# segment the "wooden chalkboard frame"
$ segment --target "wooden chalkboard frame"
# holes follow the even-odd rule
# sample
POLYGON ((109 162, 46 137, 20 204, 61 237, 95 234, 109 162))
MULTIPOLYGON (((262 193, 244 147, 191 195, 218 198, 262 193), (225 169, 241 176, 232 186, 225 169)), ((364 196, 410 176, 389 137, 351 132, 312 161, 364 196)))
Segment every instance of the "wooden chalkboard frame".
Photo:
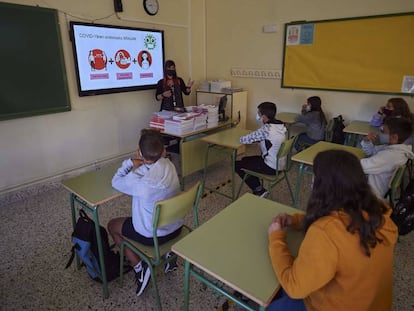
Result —
POLYGON ((414 45, 414 16, 414 12, 392 14, 314 21, 298 21, 285 24, 282 78, 281 83, 281 88, 293 88, 372 93, 380 93, 404 95, 414 95, 402 91, 403 76, 409 77, 411 84, 414 74, 414 58, 412 54, 414 45))
POLYGON ((2 43, 0 50, 0 60, 2 58, 0 104, 0 120, 4 120, 67 111, 71 110, 63 51, 57 11, 53 9, 6 3, 0 3, 0 36, 2 43))

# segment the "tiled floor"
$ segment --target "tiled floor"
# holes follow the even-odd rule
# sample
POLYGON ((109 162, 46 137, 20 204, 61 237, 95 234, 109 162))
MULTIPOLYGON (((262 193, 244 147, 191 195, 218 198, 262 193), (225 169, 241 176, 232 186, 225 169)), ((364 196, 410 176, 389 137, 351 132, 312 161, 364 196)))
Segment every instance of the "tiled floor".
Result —
MULTIPOLYGON (((71 243, 70 238, 71 230, 69 200, 69 193, 60 184, 52 184, 0 199, 0 216, 2 220, 0 250, 1 254, 0 265, 0 310, 156 310, 150 284, 141 297, 136 297, 132 272, 125 276, 124 288, 120 288, 117 279, 109 284, 110 295, 109 299, 102 299, 102 286, 89 279, 84 269, 77 271, 74 265, 68 269, 64 269, 70 254, 71 243)), ((401 238, 396 248, 395 261, 395 294, 393 311, 414 310, 414 253, 414 232, 401 238)), ((164 310, 181 310, 183 302, 183 261, 179 260, 179 270, 165 275, 162 270, 158 271, 159 288, 164 310)), ((204 287, 197 281, 192 278, 191 283, 190 310, 214 310, 225 301, 223 297, 204 287)), ((130 198, 125 196, 102 205, 100 215, 101 224, 106 224, 110 218, 130 214, 130 198)), ((201 224, 229 204, 230 200, 216 194, 209 194, 202 199, 199 206, 201 224)), ((223 191, 230 192, 230 185, 226 184, 229 174, 229 162, 223 162, 211 167, 208 183, 213 186, 220 186, 223 191)), ((284 183, 274 191, 274 199, 285 204, 291 205, 290 197, 284 183)), ((310 176, 305 176, 299 207, 304 208, 310 189, 310 176)), ((194 181, 201 178, 201 173, 196 173, 186 179, 187 185, 191 185, 194 181)), ((289 175, 293 186, 296 181, 297 168, 295 165, 289 175)), ((241 310, 238 306, 230 310, 241 310)), ((229 254, 217 254, 217 256, 226 256, 229 254)))

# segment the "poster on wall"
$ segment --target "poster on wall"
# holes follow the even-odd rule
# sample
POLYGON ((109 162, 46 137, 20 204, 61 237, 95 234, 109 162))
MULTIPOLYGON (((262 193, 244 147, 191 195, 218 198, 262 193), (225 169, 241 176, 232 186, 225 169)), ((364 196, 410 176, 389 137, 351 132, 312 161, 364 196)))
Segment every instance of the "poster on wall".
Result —
POLYGON ((146 29, 72 22, 70 23, 79 92, 80 96, 104 94, 110 93, 132 91, 155 88, 157 81, 163 77, 164 49, 163 31, 146 29))

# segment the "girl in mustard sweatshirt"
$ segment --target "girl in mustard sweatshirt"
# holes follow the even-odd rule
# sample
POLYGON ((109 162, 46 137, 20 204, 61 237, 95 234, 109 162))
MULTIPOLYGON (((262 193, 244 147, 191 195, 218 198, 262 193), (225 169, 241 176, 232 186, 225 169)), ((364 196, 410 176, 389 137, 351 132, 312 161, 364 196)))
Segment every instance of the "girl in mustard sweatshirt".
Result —
POLYGON ((293 215, 281 214, 274 217, 268 231, 269 251, 274 271, 283 289, 279 297, 270 304, 267 310, 348 311, 374 311, 391 310, 392 304, 393 276, 393 255, 398 233, 397 228, 390 218, 390 208, 377 198, 371 191, 359 160, 351 154, 340 150, 330 150, 318 154, 314 161, 314 184, 305 215, 293 215), (288 248, 283 227, 291 226, 304 230, 305 235, 296 259, 291 255, 288 248))

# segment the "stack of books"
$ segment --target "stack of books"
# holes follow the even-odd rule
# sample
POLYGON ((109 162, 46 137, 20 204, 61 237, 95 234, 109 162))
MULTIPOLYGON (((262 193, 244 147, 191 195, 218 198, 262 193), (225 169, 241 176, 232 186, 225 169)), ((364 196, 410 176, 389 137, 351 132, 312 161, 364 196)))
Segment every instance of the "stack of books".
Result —
POLYGON ((207 128, 207 122, 208 114, 206 113, 202 113, 195 113, 194 116, 194 121, 193 130, 196 131, 201 130, 207 128))
POLYGON ((169 111, 163 110, 159 112, 156 112, 151 116, 150 121, 150 125, 149 123, 150 128, 160 129, 162 131, 166 130, 165 129, 165 120, 170 119, 175 115, 177 115, 177 113, 172 111, 169 111))
POLYGON ((150 128, 159 129, 162 131, 164 131, 165 127, 165 119, 157 116, 156 115, 152 115, 150 119, 150 125, 149 123, 150 128))
POLYGON ((204 113, 207 113, 207 128, 217 127, 219 118, 218 111, 218 107, 214 105, 201 105, 197 107, 200 107, 204 113))
POLYGON ((164 131, 171 134, 180 135, 192 132, 193 131, 194 121, 194 117, 190 114, 192 113, 181 113, 183 114, 178 114, 169 119, 164 120, 165 126, 164 131))

